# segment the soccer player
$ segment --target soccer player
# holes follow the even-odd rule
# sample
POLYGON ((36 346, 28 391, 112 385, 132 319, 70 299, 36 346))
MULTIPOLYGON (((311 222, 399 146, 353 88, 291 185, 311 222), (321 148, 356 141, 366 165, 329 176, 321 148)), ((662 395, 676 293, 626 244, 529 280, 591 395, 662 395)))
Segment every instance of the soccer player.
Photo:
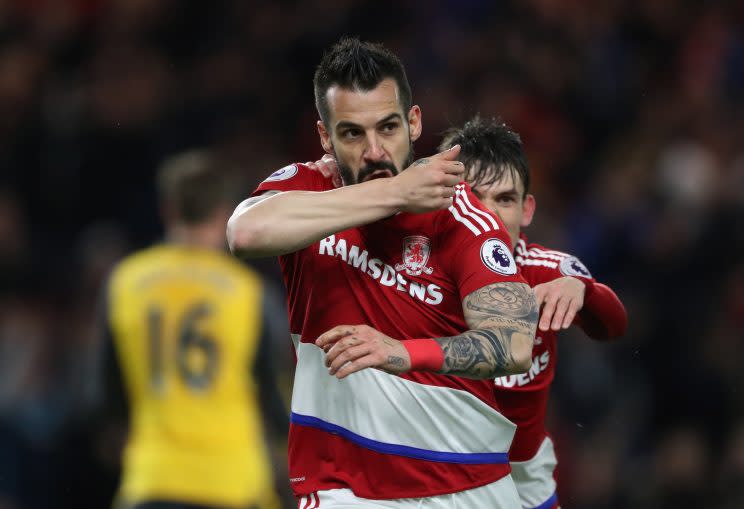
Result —
POLYGON ((555 471, 557 462, 552 441, 545 427, 545 416, 550 386, 556 369, 557 332, 576 324, 591 338, 603 340, 624 336, 627 326, 627 315, 622 303, 610 288, 596 281, 581 261, 574 256, 530 242, 521 230, 531 224, 536 207, 535 197, 529 193, 530 173, 520 137, 507 126, 496 119, 486 120, 476 117, 460 127, 448 130, 440 146, 441 150, 460 145, 459 160, 464 163, 466 180, 482 203, 500 216, 509 232, 519 272, 534 289, 541 311, 538 331, 534 342, 532 366, 528 373, 500 377, 495 380, 497 398, 502 413, 518 426, 509 454, 513 477, 520 495, 522 507, 526 509, 553 509, 559 506, 556 492, 555 471))
MULTIPOLYGON (((529 242, 521 230, 532 222, 536 206, 535 198, 529 191, 530 173, 520 137, 503 123, 494 119, 484 120, 477 116, 461 127, 448 130, 439 149, 446 150, 456 145, 461 146, 458 159, 465 164, 465 178, 482 203, 501 217, 509 232, 520 272, 535 290, 539 305, 545 304, 540 315, 539 329, 533 349, 532 367, 528 373, 496 378, 496 391, 502 413, 518 426, 510 452, 512 470, 523 508, 553 509, 558 507, 554 474, 557 463, 552 443, 544 424, 549 388, 554 376, 558 332, 576 323, 593 339, 611 339, 624 335, 627 325, 627 317, 623 304, 611 289, 593 279, 588 270, 576 257, 529 242)), ((336 162, 332 156, 324 156, 321 160, 306 164, 333 180, 339 176, 336 162)))
POLYGON ((139 509, 260 508, 276 507, 272 470, 266 451, 261 409, 268 412, 275 426, 289 426, 274 383, 268 333, 274 323, 266 318, 267 296, 260 276, 227 254, 223 228, 235 203, 235 184, 208 152, 190 151, 166 161, 157 176, 167 237, 163 243, 130 255, 114 268, 106 292, 105 384, 109 407, 115 411, 119 400, 128 413, 129 431, 123 456, 123 470, 116 507, 139 509))
POLYGON ((273 173, 234 213, 228 224, 228 239, 234 254, 244 257, 278 255, 289 295, 290 323, 297 359, 292 405, 289 451, 291 484, 303 509, 442 507, 515 508, 520 503, 509 472, 507 453, 515 427, 498 412, 492 378, 528 371, 538 312, 532 291, 519 275, 504 224, 478 203, 467 185, 460 183, 464 165, 455 161, 459 147, 412 163, 412 143, 421 135, 421 109, 414 104, 401 61, 381 46, 345 38, 324 55, 314 77, 316 103, 321 119, 317 124, 322 147, 338 161, 343 186, 336 189, 331 180, 301 164, 292 164, 273 173))

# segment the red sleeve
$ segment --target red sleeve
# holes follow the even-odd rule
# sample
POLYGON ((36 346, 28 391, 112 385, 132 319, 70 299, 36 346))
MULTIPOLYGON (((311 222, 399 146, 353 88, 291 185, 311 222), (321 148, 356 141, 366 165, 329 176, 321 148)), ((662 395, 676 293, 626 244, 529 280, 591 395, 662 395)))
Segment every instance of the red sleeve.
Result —
POLYGON ((586 289, 583 307, 574 320, 574 324, 582 328, 587 335, 594 339, 609 339, 624 335, 627 328, 627 316, 625 308, 615 293, 608 287, 596 281, 583 263, 576 257, 562 252, 551 250, 537 244, 527 244, 521 239, 516 249, 518 261, 522 264, 525 275, 532 287, 566 276, 577 278, 585 284, 586 289))
POLYGON ((624 306, 612 289, 600 283, 590 281, 586 283, 586 290, 583 309, 576 316, 575 323, 581 327, 587 335, 594 339, 613 339, 624 335, 627 329, 627 313, 624 306))
POLYGON ((494 283, 505 282, 527 283, 519 273, 512 253, 508 232, 499 217, 487 210, 472 193, 467 185, 457 185, 452 207, 439 213, 439 230, 444 258, 444 265, 457 286, 461 299, 478 289, 494 283))
POLYGON ((329 188, 330 179, 326 179, 318 172, 310 169, 302 164, 294 163, 277 170, 262 182, 250 196, 256 196, 268 191, 322 191, 333 188, 331 183, 329 188))

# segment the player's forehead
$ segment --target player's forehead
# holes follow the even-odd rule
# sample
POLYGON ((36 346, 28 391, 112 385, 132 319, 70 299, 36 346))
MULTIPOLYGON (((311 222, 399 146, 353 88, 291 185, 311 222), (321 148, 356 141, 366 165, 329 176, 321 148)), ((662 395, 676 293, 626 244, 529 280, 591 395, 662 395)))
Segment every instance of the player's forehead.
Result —
POLYGON ((334 128, 343 121, 363 126, 372 126, 393 114, 403 115, 399 99, 399 92, 396 82, 391 78, 386 78, 371 90, 365 91, 354 89, 343 88, 337 85, 329 87, 326 96, 330 114, 330 122, 334 128))
POLYGON ((499 178, 495 180, 491 178, 485 178, 487 184, 478 184, 473 186, 474 189, 483 194, 499 194, 511 191, 516 191, 521 197, 524 193, 524 184, 520 176, 516 170, 510 166, 502 166, 497 168, 493 166, 489 166, 481 169, 476 161, 471 171, 475 171, 470 175, 474 181, 478 175, 477 172, 483 172, 484 177, 490 177, 491 175, 498 174, 499 178))

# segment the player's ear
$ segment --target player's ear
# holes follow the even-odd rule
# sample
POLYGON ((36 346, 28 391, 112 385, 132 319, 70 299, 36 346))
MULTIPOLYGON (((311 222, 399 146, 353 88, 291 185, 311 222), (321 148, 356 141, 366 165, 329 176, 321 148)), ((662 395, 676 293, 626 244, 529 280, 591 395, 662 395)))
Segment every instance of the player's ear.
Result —
POLYGON ((318 133, 320 138, 321 145, 325 151, 327 153, 332 155, 333 153, 332 143, 330 137, 330 132, 326 128, 322 120, 318 120, 316 124, 318 133))
POLYGON ((411 141, 416 141, 420 137, 422 130, 422 113, 420 107, 417 105, 413 105, 410 109, 408 113, 408 120, 410 136, 411 141))
POLYGON ((528 193, 523 200, 522 211, 522 220, 520 226, 523 228, 528 226, 531 224, 536 208, 536 201, 534 195, 528 193))

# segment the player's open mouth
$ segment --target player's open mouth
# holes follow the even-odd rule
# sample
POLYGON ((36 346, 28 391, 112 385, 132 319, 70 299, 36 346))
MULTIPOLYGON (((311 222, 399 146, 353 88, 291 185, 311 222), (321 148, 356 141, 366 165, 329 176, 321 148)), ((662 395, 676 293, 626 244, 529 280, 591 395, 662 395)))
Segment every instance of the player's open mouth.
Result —
POLYGON ((392 177, 394 175, 393 174, 390 170, 386 169, 381 169, 375 171, 371 174, 363 179, 364 182, 369 181, 375 179, 392 177))

